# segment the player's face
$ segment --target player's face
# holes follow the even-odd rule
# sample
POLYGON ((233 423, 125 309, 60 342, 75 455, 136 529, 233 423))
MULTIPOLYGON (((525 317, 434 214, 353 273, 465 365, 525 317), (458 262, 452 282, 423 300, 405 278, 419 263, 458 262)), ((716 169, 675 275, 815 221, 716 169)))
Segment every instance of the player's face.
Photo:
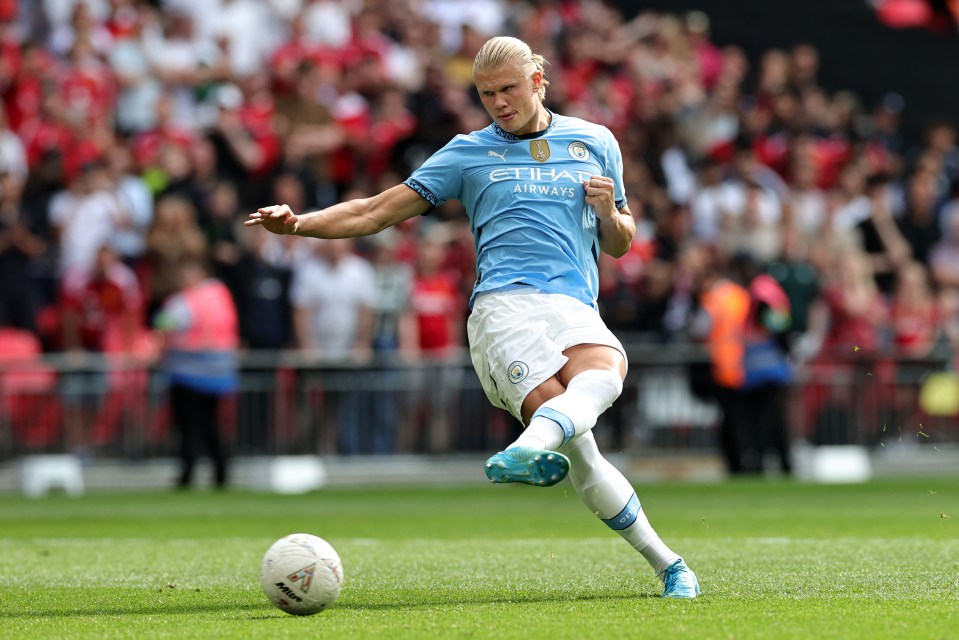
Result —
POLYGON ((515 135, 523 135, 536 132, 545 128, 548 124, 546 113, 538 94, 542 79, 542 73, 538 70, 528 75, 523 65, 513 62, 487 71, 475 73, 474 79, 479 95, 487 111, 495 122, 504 130, 515 135))

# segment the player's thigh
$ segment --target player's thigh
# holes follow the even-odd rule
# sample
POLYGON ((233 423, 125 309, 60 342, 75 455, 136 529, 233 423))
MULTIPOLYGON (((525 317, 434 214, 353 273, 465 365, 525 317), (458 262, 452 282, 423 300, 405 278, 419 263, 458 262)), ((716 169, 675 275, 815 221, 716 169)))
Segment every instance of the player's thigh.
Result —
POLYGON ((534 404, 537 408, 551 393, 557 395, 563 390, 555 391, 556 373, 567 363, 561 347, 553 341, 549 323, 543 318, 541 297, 525 294, 490 294, 477 299, 467 325, 471 356, 476 372, 489 400, 495 405, 506 409, 518 419, 525 422, 526 398, 531 395, 542 400, 534 404))

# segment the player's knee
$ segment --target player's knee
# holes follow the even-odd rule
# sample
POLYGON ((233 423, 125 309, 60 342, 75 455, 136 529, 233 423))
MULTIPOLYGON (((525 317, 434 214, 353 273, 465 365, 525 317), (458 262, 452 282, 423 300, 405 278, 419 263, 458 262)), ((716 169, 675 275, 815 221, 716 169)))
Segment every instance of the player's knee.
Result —
POLYGON ((568 348, 563 353, 569 360, 560 372, 560 378, 564 380, 570 380, 581 372, 593 370, 607 370, 619 372, 621 378, 626 376, 627 362, 623 353, 618 349, 608 345, 590 344, 582 344, 568 348))
POLYGON ((606 369, 598 369, 585 371, 575 376, 570 382, 570 387, 582 388, 586 390, 598 400, 602 400, 605 405, 603 409, 607 408, 619 397, 623 389, 623 378, 617 372, 606 369))

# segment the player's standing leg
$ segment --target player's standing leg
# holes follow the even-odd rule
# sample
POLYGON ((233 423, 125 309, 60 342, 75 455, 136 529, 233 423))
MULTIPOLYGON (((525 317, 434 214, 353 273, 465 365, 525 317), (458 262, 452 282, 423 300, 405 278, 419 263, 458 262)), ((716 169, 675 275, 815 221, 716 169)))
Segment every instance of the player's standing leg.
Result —
POLYGON ((589 509, 641 553, 664 583, 663 597, 694 598, 699 592, 698 580, 679 555, 665 545, 650 524, 629 481, 600 454, 591 431, 598 418, 620 396, 627 363, 619 350, 602 345, 583 344, 564 351, 569 360, 556 377, 541 384, 528 395, 523 403, 523 413, 529 424, 526 430, 507 450, 491 457, 487 463, 487 475, 495 481, 516 481, 542 485, 555 484, 550 475, 544 483, 543 471, 553 473, 558 467, 568 464, 570 480, 581 499, 589 509))
POLYGON ((633 488, 625 477, 600 454, 591 431, 576 438, 561 448, 561 452, 567 455, 571 465, 569 474, 570 480, 584 504, 611 529, 618 533, 646 559, 664 584, 663 597, 692 598, 699 594, 698 580, 679 555, 664 544, 649 522, 633 488))

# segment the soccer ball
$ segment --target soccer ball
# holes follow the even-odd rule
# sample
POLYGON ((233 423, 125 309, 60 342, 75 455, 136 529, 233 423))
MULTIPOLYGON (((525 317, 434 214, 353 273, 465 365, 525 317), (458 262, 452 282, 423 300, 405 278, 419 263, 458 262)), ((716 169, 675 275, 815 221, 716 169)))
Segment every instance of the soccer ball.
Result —
POLYGON ((266 551, 261 564, 260 581, 266 595, 275 606, 287 613, 294 615, 311 615, 322 611, 336 600, 342 588, 344 577, 341 560, 332 546, 324 540, 311 534, 297 533, 280 538, 266 551))

